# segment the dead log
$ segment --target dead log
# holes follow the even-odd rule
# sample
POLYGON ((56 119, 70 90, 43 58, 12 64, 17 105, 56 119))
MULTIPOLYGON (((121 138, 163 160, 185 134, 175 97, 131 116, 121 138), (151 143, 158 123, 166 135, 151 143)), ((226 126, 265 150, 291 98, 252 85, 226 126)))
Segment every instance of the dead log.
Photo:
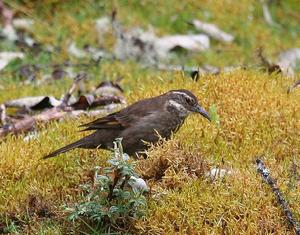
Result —
POLYGON ((35 123, 36 123, 34 118, 29 116, 13 124, 10 124, 5 126, 1 128, 0 129, 0 137, 3 137, 10 133, 17 134, 21 132, 25 132, 30 130, 34 127, 35 123))
POLYGON ((100 110, 85 111, 83 110, 75 110, 69 106, 64 109, 58 108, 57 107, 46 110, 39 114, 32 116, 27 116, 23 119, 16 122, 0 128, 0 137, 4 137, 10 133, 14 134, 18 134, 26 132, 33 129, 38 123, 45 123, 56 120, 60 120, 64 118, 76 118, 81 115, 94 116, 102 116, 107 115, 111 112, 122 107, 122 104, 111 104, 106 106, 105 106, 100 110))
POLYGON ((123 97, 111 96, 107 96, 96 98, 88 99, 91 95, 81 96, 79 100, 75 104, 71 105, 68 104, 71 96, 81 81, 86 78, 87 75, 84 73, 80 73, 75 77, 74 81, 70 87, 59 105, 53 107, 33 116, 25 115, 25 117, 20 120, 18 119, 11 119, 7 123, 6 108, 5 104, 0 106, 0 115, 1 121, 3 125, 0 129, 0 137, 4 137, 10 133, 15 134, 26 132, 33 129, 37 123, 44 123, 55 120, 59 120, 66 117, 75 118, 81 115, 95 116, 96 115, 106 115, 110 112, 118 108, 123 104, 125 104, 123 97), (104 106, 101 110, 88 111, 80 110, 77 109, 85 109, 92 108, 99 106, 104 106))

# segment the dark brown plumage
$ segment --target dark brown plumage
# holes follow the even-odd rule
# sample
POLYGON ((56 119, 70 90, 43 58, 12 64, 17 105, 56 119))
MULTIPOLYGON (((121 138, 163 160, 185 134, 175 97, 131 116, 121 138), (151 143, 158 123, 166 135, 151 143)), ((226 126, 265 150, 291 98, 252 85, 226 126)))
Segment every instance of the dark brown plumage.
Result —
POLYGON ((122 143, 124 151, 125 152, 130 155, 146 150, 148 145, 144 142, 155 143, 160 139, 157 133, 164 138, 168 139, 172 133, 177 131, 181 126, 188 115, 193 112, 195 113, 199 113, 210 120, 208 113, 200 106, 196 97, 189 90, 173 90, 159 96, 141 100, 119 111, 81 126, 86 128, 82 131, 95 130, 95 132, 77 141, 55 151, 44 157, 45 158, 49 158, 68 151, 75 148, 85 148, 90 149, 94 148, 113 149, 113 141, 117 138, 123 138, 122 143))

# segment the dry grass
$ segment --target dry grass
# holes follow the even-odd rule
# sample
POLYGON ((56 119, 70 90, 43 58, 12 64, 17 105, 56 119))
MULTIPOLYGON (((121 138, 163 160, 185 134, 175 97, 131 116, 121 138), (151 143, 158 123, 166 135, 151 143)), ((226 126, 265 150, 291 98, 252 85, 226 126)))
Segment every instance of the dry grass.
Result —
MULTIPOLYGON (((215 106, 220 119, 220 125, 209 123, 200 116, 190 117, 172 140, 150 150, 148 159, 137 162, 137 169, 147 180, 152 189, 149 199, 149 209, 147 218, 137 221, 135 233, 164 234, 293 234, 287 223, 268 186, 263 184, 255 169, 254 160, 261 155, 288 201, 298 221, 300 221, 300 183, 299 179, 300 169, 300 104, 300 90, 296 89, 288 96, 286 91, 293 81, 279 75, 269 75, 256 71, 237 71, 216 76, 204 76, 197 82, 193 82, 187 74, 159 72, 142 69, 134 63, 104 62, 100 66, 90 69, 91 78, 87 86, 92 86, 104 79, 114 79, 120 75, 125 76, 122 82, 129 103, 173 89, 185 88, 195 93, 204 107, 215 106), (204 177, 206 170, 214 165, 229 169, 233 172, 223 180, 212 182, 204 177)), ((47 1, 33 6, 31 1, 23 5, 13 4, 20 12, 33 16, 37 23, 36 33, 40 42, 53 43, 62 47, 62 52, 54 54, 46 62, 60 62, 68 58, 66 47, 71 37, 80 46, 98 41, 93 29, 94 19, 111 11, 112 5, 118 6, 120 21, 130 26, 153 24, 158 34, 183 33, 192 29, 185 21, 193 17, 216 23, 226 31, 233 32, 238 40, 231 47, 221 44, 214 45, 212 50, 203 54, 194 54, 188 63, 194 64, 209 63, 216 65, 226 65, 246 63, 256 64, 252 57, 256 47, 264 46, 271 57, 287 47, 300 45, 295 39, 299 28, 298 20, 285 14, 297 12, 299 5, 296 0, 281 1, 283 5, 271 9, 276 20, 283 24, 278 28, 271 28, 265 25, 257 1, 204 1, 200 4, 193 0, 187 2, 165 1, 152 5, 147 1, 132 1, 128 4, 121 1, 100 5, 91 0, 85 4, 76 0, 60 4, 56 1, 47 1)), ((23 136, 9 136, 0 142, 0 227, 10 225, 11 233, 18 230, 25 234, 79 234, 83 228, 67 221, 63 206, 72 204, 81 197, 80 184, 90 181, 95 165, 105 166, 110 153, 100 150, 75 150, 54 159, 40 161, 41 157, 50 151, 81 137, 84 133, 77 133, 78 124, 89 121, 85 116, 77 120, 50 123, 40 129, 39 138, 28 142, 23 141, 23 136)), ((37 88, 33 85, 22 86, 9 71, 3 75, 0 85, 5 87, 5 91, 0 90, 0 104, 8 99, 31 95, 53 95, 60 97, 71 81, 55 81, 37 88)), ((31 63, 40 62, 38 57, 25 59, 31 63)))
MULTIPOLYGON (((226 167, 232 168, 233 175, 227 177, 225 181, 212 183, 200 178, 192 183, 187 182, 181 190, 174 190, 161 200, 151 202, 149 217, 144 221, 139 223, 139 227, 144 233, 155 234, 164 232, 195 233, 201 231, 208 234, 218 234, 222 232, 229 234, 253 234, 259 231, 263 234, 269 233, 288 234, 293 234, 288 228, 281 211, 278 207, 269 188, 262 183, 260 177, 256 172, 254 162, 256 156, 262 155, 282 189, 299 221, 299 193, 300 181, 294 182, 292 187, 288 186, 291 181, 291 169, 292 163, 299 154, 299 107, 297 103, 300 93, 296 92, 290 96, 286 95, 285 90, 289 82, 286 78, 275 76, 269 76, 252 72, 239 71, 235 73, 213 77, 206 77, 198 84, 179 79, 169 86, 173 88, 183 86, 192 90, 203 100, 204 106, 215 104, 221 119, 221 125, 219 129, 207 123, 198 117, 191 118, 178 134, 173 141, 178 141, 186 148, 192 147, 200 149, 205 161, 213 165, 221 165, 224 160, 226 167)), ((176 157, 176 152, 171 149, 162 151, 162 156, 176 157)), ((157 154, 155 150, 153 154, 155 158, 157 154)), ((199 161, 203 161, 200 156, 199 161)))
MULTIPOLYGON (((293 179, 291 172, 292 163, 298 164, 299 147, 300 109, 298 102, 300 94, 297 90, 288 96, 285 91, 291 81, 286 78, 275 75, 270 76, 256 72, 237 71, 230 74, 222 74, 218 76, 206 76, 197 83, 179 74, 171 78, 168 74, 163 74, 159 77, 143 76, 142 86, 133 87, 134 92, 128 96, 129 102, 159 94, 170 89, 185 88, 194 92, 199 98, 204 107, 214 104, 220 117, 220 127, 208 122, 199 116, 192 116, 172 140, 149 151, 149 159, 138 162, 138 169, 158 194, 160 190, 168 194, 148 199, 150 203, 148 218, 138 222, 137 227, 140 231, 157 234, 165 232, 196 233, 200 231, 211 234, 223 232, 230 233, 247 233, 252 234, 258 231, 264 233, 292 234, 269 188, 261 182, 260 176, 256 172, 253 162, 256 156, 264 154, 263 158, 280 186, 299 220, 299 192, 300 182, 293 179), (231 169, 234 173, 222 181, 212 182, 206 179, 203 175, 208 166, 219 166, 231 169)), ((41 162, 40 158, 49 151, 78 138, 75 126, 84 120, 68 121, 61 123, 51 123, 40 135, 39 139, 28 142, 23 142, 22 137, 8 137, 0 146, 0 154, 2 158, 0 165, 1 173, 0 208, 2 221, 6 218, 17 218, 25 223, 27 231, 35 231, 50 217, 62 230, 65 223, 62 204, 74 202, 79 195, 78 185, 89 180, 90 172, 95 165, 104 165, 108 155, 105 151, 76 150, 51 160, 41 162), (32 223, 37 216, 39 223, 32 223), (32 197, 36 202, 32 204, 32 197)))
POLYGON ((167 189, 181 189, 188 181, 192 181, 201 177, 203 177, 208 170, 208 166, 205 160, 205 156, 201 155, 200 151, 196 148, 192 148, 189 150, 183 147, 180 142, 175 140, 171 141, 162 140, 158 145, 159 146, 155 145, 150 149, 150 153, 147 154, 152 156, 151 157, 138 161, 136 169, 143 179, 147 180, 150 187, 155 191, 159 191, 167 189))

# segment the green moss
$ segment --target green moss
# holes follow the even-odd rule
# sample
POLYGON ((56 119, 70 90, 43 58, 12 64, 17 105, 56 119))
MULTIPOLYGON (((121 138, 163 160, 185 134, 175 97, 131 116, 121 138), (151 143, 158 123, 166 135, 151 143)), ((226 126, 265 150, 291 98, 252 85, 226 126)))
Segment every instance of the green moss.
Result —
MULTIPOLYGON (((179 143, 184 151, 197 150, 209 166, 223 166, 232 170, 232 175, 227 176, 225 180, 212 183, 204 178, 186 180, 180 188, 166 189, 167 194, 158 200, 150 196, 148 217, 137 222, 136 227, 143 233, 198 233, 217 234, 223 231, 229 234, 242 233, 246 234, 265 233, 293 234, 288 227, 281 210, 276 203, 270 189, 262 183, 253 163, 256 157, 262 155, 273 176, 278 179, 278 183, 299 221, 300 182, 290 176, 292 162, 300 165, 296 156, 300 155, 299 136, 300 121, 299 90, 295 89, 289 96, 285 91, 292 83, 290 79, 276 75, 269 75, 254 71, 239 70, 231 73, 214 76, 202 76, 198 82, 192 81, 187 74, 156 71, 145 69, 132 62, 103 61, 99 67, 93 66, 89 69, 90 79, 87 83, 88 88, 94 86, 104 79, 114 79, 121 75, 125 78, 122 81, 128 103, 160 94, 171 89, 185 88, 194 92, 205 108, 215 107, 220 125, 209 123, 199 116, 191 116, 170 142, 175 144, 179 143)), ((132 1, 98 2, 100 1, 44 1, 40 3, 29 1, 21 4, 17 1, 8 3, 20 12, 34 18, 36 22, 34 32, 39 41, 62 47, 62 51, 51 56, 43 54, 36 58, 29 54, 23 63, 59 63, 70 58, 65 49, 72 38, 78 45, 91 44, 96 46, 97 36, 94 32, 94 19, 110 12, 113 7, 117 7, 119 20, 127 27, 152 24, 158 34, 197 32, 185 22, 193 17, 214 23, 236 36, 236 41, 231 46, 213 42, 213 49, 207 52, 196 54, 186 60, 186 64, 211 64, 221 66, 246 63, 251 65, 257 63, 253 55, 256 47, 264 45, 268 54, 274 57, 283 49, 300 46, 298 19, 292 15, 300 10, 297 0, 283 1, 274 5, 271 10, 278 27, 269 27, 264 22, 259 4, 255 1, 205 1, 201 2, 190 0, 183 3, 178 1, 132 1)), ((91 180, 90 173, 95 165, 105 165, 109 152, 99 150, 75 150, 51 160, 41 161, 42 156, 59 147, 81 137, 84 133, 77 133, 78 125, 90 119, 83 116, 77 120, 67 120, 40 126, 39 138, 28 142, 23 141, 23 136, 9 136, 0 143, 0 224, 9 224, 11 229, 22 229, 23 234, 63 234, 71 231, 83 231, 79 224, 71 224, 65 220, 63 205, 75 203, 80 196, 79 184, 91 180), (29 203, 32 196, 44 201, 45 205, 54 215, 49 218, 41 218, 35 215, 41 206, 29 203), (12 222, 18 225, 13 227, 12 222)), ((50 82, 40 86, 30 85, 23 85, 13 72, 18 65, 18 60, 4 70, 0 79, 0 85, 6 88, 0 91, 0 102, 25 96, 42 95, 53 95, 59 98, 72 82, 68 79, 50 82)), ((161 154, 174 156, 174 149, 167 146, 161 154)), ((149 153, 149 158, 160 154, 160 148, 149 153)), ((14 45, 4 45, 0 47, 14 49, 14 45)))
MULTIPOLYGON (((139 81, 131 85, 132 92, 128 96, 129 103, 139 99, 156 95, 171 89, 184 88, 191 90, 198 96, 204 107, 208 107, 213 103, 217 109, 220 120, 220 127, 211 124, 199 116, 192 116, 171 141, 178 141, 185 149, 199 148, 206 161, 213 165, 221 165, 224 161, 226 166, 232 168, 233 173, 225 182, 209 183, 204 178, 188 181, 181 191, 171 191, 158 202, 150 199, 149 217, 144 221, 138 223, 138 227, 146 231, 154 231, 158 233, 163 229, 170 232, 178 230, 182 233, 203 228, 203 231, 217 232, 222 230, 234 233, 238 231, 253 233, 261 223, 266 225, 265 232, 271 232, 275 228, 283 233, 288 233, 284 218, 274 200, 269 188, 261 183, 260 177, 256 172, 253 162, 256 156, 264 154, 264 158, 285 194, 290 203, 293 211, 299 211, 299 183, 294 184, 293 189, 288 191, 288 184, 290 177, 290 168, 295 156, 299 155, 299 138, 298 133, 300 108, 298 104, 300 93, 296 91, 290 95, 286 95, 285 90, 291 81, 283 77, 270 76, 255 72, 236 71, 230 74, 222 74, 218 76, 207 76, 198 82, 193 82, 189 77, 183 77, 179 74, 170 79, 168 74, 153 77, 145 75, 141 78, 130 77, 127 79, 139 81), (140 79, 144 80, 140 87, 140 79)), ((52 150, 75 139, 79 138, 76 126, 84 120, 79 120, 75 122, 70 120, 62 123, 51 123, 40 134, 39 139, 28 142, 23 142, 22 137, 8 137, 5 142, 1 144, 0 149, 2 160, 0 164, 1 174, 1 189, 0 206, 3 214, 17 210, 19 216, 24 215, 23 206, 29 195, 34 194, 42 195, 45 200, 49 200, 57 211, 65 201, 74 201, 77 197, 75 189, 86 177, 86 172, 93 169, 93 166, 105 164, 107 152, 99 150, 76 150, 51 160, 45 161, 39 161, 42 156, 52 150)), ((171 150, 165 149, 161 154, 168 155, 171 150)))

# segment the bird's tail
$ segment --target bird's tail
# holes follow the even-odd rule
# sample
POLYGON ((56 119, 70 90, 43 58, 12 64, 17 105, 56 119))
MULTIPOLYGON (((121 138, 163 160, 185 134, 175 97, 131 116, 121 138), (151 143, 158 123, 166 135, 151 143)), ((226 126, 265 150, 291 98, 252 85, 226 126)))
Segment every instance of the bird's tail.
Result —
POLYGON ((64 153, 68 151, 76 148, 83 147, 87 144, 87 142, 86 138, 82 138, 84 139, 81 139, 75 142, 61 148, 52 152, 49 154, 43 157, 43 159, 45 159, 49 158, 54 157, 62 153, 64 153))

